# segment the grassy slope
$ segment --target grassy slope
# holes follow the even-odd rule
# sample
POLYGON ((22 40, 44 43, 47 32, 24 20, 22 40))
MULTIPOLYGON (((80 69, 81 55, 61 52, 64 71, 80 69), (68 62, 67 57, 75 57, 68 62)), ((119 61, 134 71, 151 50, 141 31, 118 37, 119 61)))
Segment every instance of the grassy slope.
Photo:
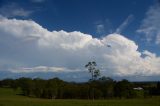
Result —
POLYGON ((0 106, 160 106, 160 97, 157 97, 145 99, 135 99, 113 100, 97 100, 93 101, 87 100, 54 100, 42 99, 30 98, 22 96, 16 95, 18 93, 10 89, 4 88, 0 88, 0 106))

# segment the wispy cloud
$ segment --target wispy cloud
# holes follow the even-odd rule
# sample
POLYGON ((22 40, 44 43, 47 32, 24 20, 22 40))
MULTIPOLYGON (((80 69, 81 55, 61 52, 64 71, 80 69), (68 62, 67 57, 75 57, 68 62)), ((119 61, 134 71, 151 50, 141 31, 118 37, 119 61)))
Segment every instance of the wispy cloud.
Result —
POLYGON ((103 24, 99 24, 97 25, 96 26, 96 32, 99 34, 105 33, 105 28, 103 24))
POLYGON ((133 19, 134 16, 133 15, 129 15, 125 21, 116 29, 115 33, 116 33, 120 34, 127 26, 133 19))
POLYGON ((15 3, 12 3, 4 5, 0 8, 0 14, 6 17, 14 17, 18 16, 23 17, 27 17, 33 13, 34 12, 30 10, 26 10, 19 6, 19 5, 15 3))
POLYGON ((96 32, 98 34, 102 35, 106 35, 112 33, 112 25, 109 19, 104 19, 106 20, 102 20, 95 22, 96 32))
POLYGON ((160 3, 157 2, 157 3, 150 7, 146 13, 146 15, 142 22, 142 24, 141 24, 139 29, 137 31, 138 33, 143 34, 144 34, 145 37, 148 42, 151 42, 152 41, 156 43, 156 44, 160 44, 160 3))
MULTIPOLYGON (((69 71, 73 72, 73 70, 72 69, 68 69, 64 67, 56 67, 42 66, 37 66, 33 67, 23 67, 13 68, 9 68, 8 70, 15 73, 25 73, 40 72, 46 72, 44 73, 51 72, 71 72, 69 71)), ((75 69, 74 71, 76 71, 75 69)))

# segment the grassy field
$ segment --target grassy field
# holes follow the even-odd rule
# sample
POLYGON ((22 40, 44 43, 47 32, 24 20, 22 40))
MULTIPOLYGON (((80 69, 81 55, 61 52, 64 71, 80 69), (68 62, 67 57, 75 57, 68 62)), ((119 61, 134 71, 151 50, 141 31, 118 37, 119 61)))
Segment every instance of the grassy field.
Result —
POLYGON ((11 89, 5 88, 0 88, 0 106, 160 106, 160 97, 156 97, 144 99, 131 99, 113 100, 93 100, 95 101, 89 100, 52 100, 44 99, 30 98, 23 96, 17 95, 15 95, 19 93, 11 89))

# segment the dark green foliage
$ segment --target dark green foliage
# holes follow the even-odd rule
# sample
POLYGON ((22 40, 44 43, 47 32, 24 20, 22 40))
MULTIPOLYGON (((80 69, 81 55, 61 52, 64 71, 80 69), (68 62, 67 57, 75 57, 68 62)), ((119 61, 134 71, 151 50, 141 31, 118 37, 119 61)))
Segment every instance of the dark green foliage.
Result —
POLYGON ((105 98, 113 98, 114 97, 114 93, 115 81, 112 79, 108 77, 104 77, 103 75, 103 77, 99 79, 99 82, 102 93, 103 91, 102 97, 105 98))
POLYGON ((158 82, 157 85, 157 94, 160 95, 160 82, 158 82))
POLYGON ((21 89, 23 95, 31 97, 43 98, 52 99, 94 99, 100 99, 119 98, 137 98, 150 97, 156 95, 160 95, 159 92, 160 85, 159 82, 155 83, 142 83, 140 82, 132 83, 126 80, 118 81, 117 82, 110 78, 106 77, 101 77, 101 78, 84 83, 66 82, 61 80, 57 78, 49 79, 50 80, 45 80, 37 78, 35 79, 27 78, 23 78, 12 80, 14 79, 8 79, 0 81, 1 88, 2 87, 10 87, 14 89, 15 90, 21 89), (144 89, 140 90, 135 90, 132 88, 138 87, 140 86, 144 89))
POLYGON ((133 86, 131 82, 130 84, 130 82, 126 80, 122 80, 122 81, 117 82, 115 86, 115 95, 116 97, 125 98, 130 98, 134 95, 133 92, 133 86))
POLYGON ((96 100, 92 101, 92 100, 72 99, 55 99, 57 100, 45 99, 33 98, 20 95, 16 95, 19 94, 21 92, 20 89, 17 89, 15 92, 13 89, 7 88, 0 88, 0 106, 160 106, 160 96, 155 97, 155 96, 151 98, 147 98, 129 99, 118 99, 96 100))

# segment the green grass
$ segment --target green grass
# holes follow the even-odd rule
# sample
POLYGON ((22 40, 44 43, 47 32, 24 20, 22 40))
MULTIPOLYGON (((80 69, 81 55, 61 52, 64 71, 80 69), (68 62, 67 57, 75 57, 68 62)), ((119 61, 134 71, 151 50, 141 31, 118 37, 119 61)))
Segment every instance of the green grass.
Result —
POLYGON ((160 106, 160 97, 155 97, 144 99, 131 99, 113 100, 93 100, 95 101, 89 100, 55 100, 43 99, 31 98, 23 96, 17 95, 15 94, 18 94, 18 91, 15 91, 11 89, 7 88, 0 88, 0 106, 160 106))

